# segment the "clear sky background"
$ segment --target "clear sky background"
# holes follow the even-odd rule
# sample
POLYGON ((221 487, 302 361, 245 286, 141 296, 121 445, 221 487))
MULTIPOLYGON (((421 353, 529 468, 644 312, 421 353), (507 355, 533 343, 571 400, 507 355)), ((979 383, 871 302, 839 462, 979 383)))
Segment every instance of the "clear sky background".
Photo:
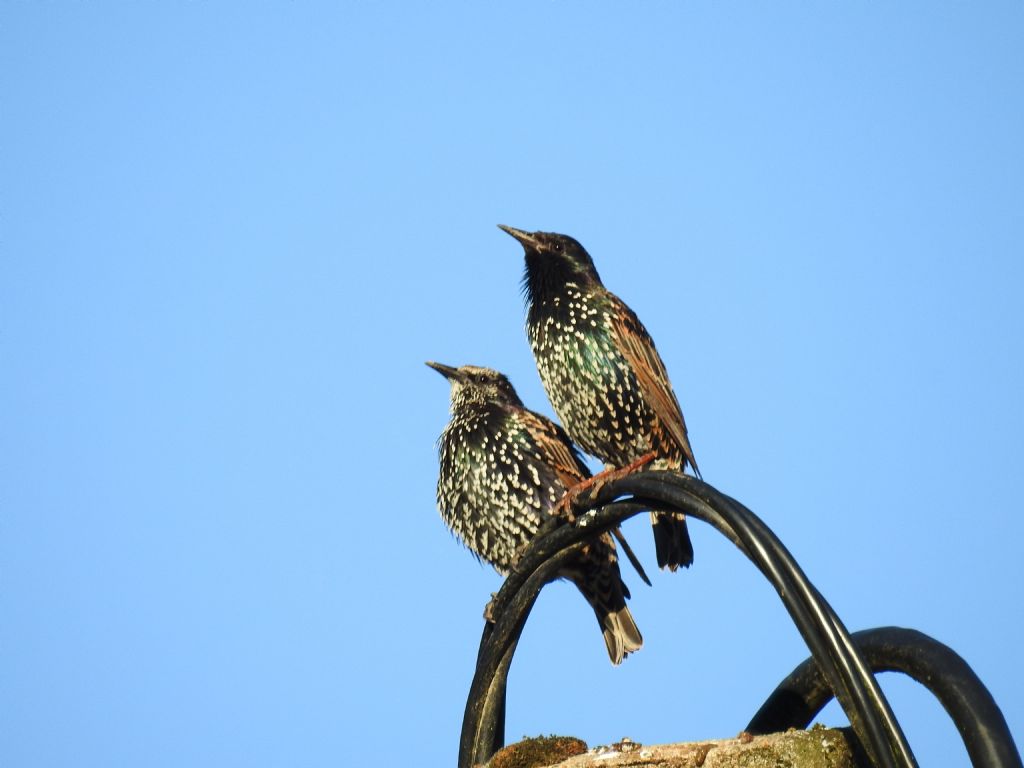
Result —
MULTIPOLYGON (((894 624, 920 629, 953 646, 987 682, 1019 739, 1024 737, 1021 460, 1024 437, 1024 4, 1006 3, 508 3, 7 3, 0 5, 0 764, 7 766, 339 766, 417 759, 423 765, 452 766, 482 623, 481 610, 501 580, 450 537, 435 509, 436 439, 447 420, 448 387, 423 361, 487 364, 507 372, 528 404, 550 415, 522 328, 521 248, 494 225, 568 232, 589 248, 607 285, 632 304, 652 333, 673 379, 705 480, 747 504, 773 527, 852 630, 894 624)), ((734 736, 807 650, 771 587, 738 552, 704 524, 692 523, 697 562, 687 573, 656 573, 648 523, 637 519, 626 530, 655 580, 651 589, 626 572, 645 648, 613 669, 588 606, 568 584, 546 589, 525 632, 510 679, 508 736, 558 732, 601 744, 626 736, 647 743, 734 736)), ((923 766, 963 765, 967 757, 942 709, 909 680, 882 678, 923 766)), ((846 722, 833 706, 824 721, 846 722)))

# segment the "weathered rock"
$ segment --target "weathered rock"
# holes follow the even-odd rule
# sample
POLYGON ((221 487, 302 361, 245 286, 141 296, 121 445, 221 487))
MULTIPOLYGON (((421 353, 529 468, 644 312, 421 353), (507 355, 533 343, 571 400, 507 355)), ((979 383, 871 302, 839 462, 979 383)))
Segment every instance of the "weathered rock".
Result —
MULTIPOLYGON (((651 768, 855 768, 851 738, 847 731, 817 726, 808 731, 791 730, 787 732, 755 737, 745 733, 734 739, 689 743, 646 746, 626 739, 608 746, 594 748, 566 759, 562 756, 550 755, 555 759, 546 762, 497 762, 505 752, 504 760, 516 756, 539 755, 542 739, 527 740, 498 752, 489 764, 490 768, 532 768, 539 765, 548 768, 617 768, 628 766, 651 768)), ((550 737, 567 743, 573 742, 577 751, 586 747, 581 741, 564 737, 550 737)))

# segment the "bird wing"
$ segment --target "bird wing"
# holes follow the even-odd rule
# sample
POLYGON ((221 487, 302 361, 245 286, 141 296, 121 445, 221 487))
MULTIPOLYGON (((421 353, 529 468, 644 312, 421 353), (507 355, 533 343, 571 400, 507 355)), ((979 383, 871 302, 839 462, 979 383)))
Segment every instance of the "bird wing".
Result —
POLYGON ((696 475, 700 475, 688 438, 687 430, 680 406, 671 386, 667 372, 650 336, 635 313, 620 300, 616 300, 616 310, 613 314, 612 330, 616 338, 616 347, 622 352, 629 367, 635 374, 644 400, 654 411, 659 420, 668 431, 696 475))
MULTIPOLYGON (((523 414, 522 420, 534 441, 545 464, 552 468, 559 479, 567 490, 590 477, 590 472, 584 463, 580 454, 565 431, 557 424, 537 413, 526 410, 523 414)), ((643 581, 650 587, 651 582, 642 565, 621 532, 620 528, 616 527, 611 531, 622 546, 627 558, 643 581)), ((605 533, 601 541, 610 548, 611 562, 615 563, 615 544, 605 533)), ((629 598, 629 592, 624 583, 620 583, 625 596, 629 598)))
POLYGON ((545 464, 551 467, 566 489, 568 489, 589 477, 590 473, 568 436, 561 427, 540 414, 524 409, 522 416, 522 422, 529 432, 545 464))

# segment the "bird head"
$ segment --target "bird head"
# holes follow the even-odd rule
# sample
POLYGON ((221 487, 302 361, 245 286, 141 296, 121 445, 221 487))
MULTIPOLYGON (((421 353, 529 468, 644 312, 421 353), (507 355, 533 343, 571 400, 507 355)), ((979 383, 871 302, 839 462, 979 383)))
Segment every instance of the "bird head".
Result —
POLYGON ((525 291, 531 302, 552 291, 559 292, 567 283, 573 283, 582 288, 587 288, 601 283, 592 258, 579 242, 570 236, 548 232, 528 232, 504 225, 497 226, 516 239, 524 247, 526 267, 523 283, 525 291))
POLYGON ((426 364, 444 376, 451 383, 451 407, 453 412, 463 405, 473 403, 486 404, 490 403, 510 405, 522 407, 522 402, 507 377, 500 372, 487 368, 469 365, 456 368, 428 360, 426 364))

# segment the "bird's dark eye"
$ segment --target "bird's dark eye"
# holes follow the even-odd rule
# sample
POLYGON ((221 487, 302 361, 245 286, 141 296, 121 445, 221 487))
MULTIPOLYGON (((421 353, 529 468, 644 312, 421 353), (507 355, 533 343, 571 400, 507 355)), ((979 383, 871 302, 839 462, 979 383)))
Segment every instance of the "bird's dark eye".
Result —
POLYGON ((480 384, 486 383, 487 379, 486 375, 484 374, 478 374, 477 379, 478 383, 482 383, 480 384))
POLYGON ((557 242, 553 244, 552 248, 555 252, 560 253, 563 249, 563 245, 559 242, 557 242))

